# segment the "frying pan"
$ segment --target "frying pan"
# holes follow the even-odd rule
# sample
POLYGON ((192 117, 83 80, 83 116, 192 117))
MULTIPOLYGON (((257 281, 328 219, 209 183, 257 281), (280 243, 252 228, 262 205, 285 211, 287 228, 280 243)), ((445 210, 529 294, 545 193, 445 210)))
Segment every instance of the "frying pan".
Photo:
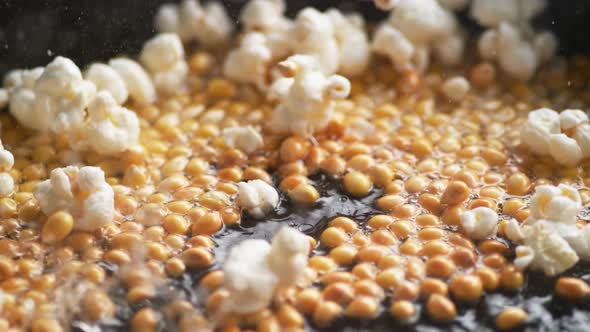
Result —
MULTIPOLYGON (((160 5, 174 0, 0 0, 0 76, 14 68, 27 68, 46 64, 57 55, 63 55, 71 58, 78 64, 82 66, 94 61, 104 61, 120 54, 133 54, 139 51, 144 41, 154 34, 153 25, 153 16, 160 5)), ((550 4, 546 12, 535 20, 535 26, 551 29, 558 35, 560 42, 560 54, 590 53, 590 0, 549 0, 550 4)), ((314 1, 288 0, 289 15, 293 15, 302 7, 312 5, 320 9, 335 7, 345 10, 355 10, 361 12, 367 19, 375 21, 384 18, 387 14, 376 9, 371 0, 318 0, 314 1)), ((247 0, 223 0, 233 18, 237 18, 240 9, 247 0)), ((470 28, 476 29, 475 24, 469 24, 466 15, 461 15, 470 28)))

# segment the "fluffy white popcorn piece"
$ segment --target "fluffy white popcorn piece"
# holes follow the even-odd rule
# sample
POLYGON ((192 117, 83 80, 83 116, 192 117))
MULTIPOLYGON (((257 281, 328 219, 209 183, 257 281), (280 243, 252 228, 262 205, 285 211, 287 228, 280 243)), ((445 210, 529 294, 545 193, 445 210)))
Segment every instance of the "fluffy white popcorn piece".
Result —
POLYGON ((553 134, 560 134, 560 123, 559 114, 551 109, 542 108, 531 112, 528 115, 528 119, 521 129, 521 141, 533 152, 540 155, 549 155, 549 137, 553 134))
POLYGON ((89 146, 95 151, 101 154, 116 154, 124 151, 138 142, 140 130, 139 121, 136 113, 118 105, 110 93, 103 91, 98 94, 92 103, 88 107, 88 115, 89 120, 84 129, 87 136, 89 146))
POLYGON ((55 133, 61 133, 76 129, 81 127, 84 121, 85 115, 85 109, 95 95, 96 88, 92 82, 83 79, 80 69, 69 59, 57 56, 47 67, 35 82, 34 87, 34 108, 28 112, 34 112, 30 115, 44 120, 40 121, 44 123, 48 117, 49 128, 34 128, 37 129, 46 130, 48 129, 55 133))
POLYGON ((584 158, 590 158, 590 124, 585 123, 576 127, 574 132, 573 137, 581 148, 582 152, 584 158))
POLYGON ((268 258, 268 262, 271 269, 278 279, 278 286, 288 286, 296 284, 303 278, 304 272, 307 265, 310 243, 307 236, 295 229, 285 226, 273 237, 271 248, 268 258))
POLYGON ((459 63, 463 59, 463 55, 465 43, 464 37, 459 33, 453 33, 455 34, 450 34, 443 38, 439 40, 434 42, 433 49, 438 59, 444 64, 451 65, 455 65, 459 63))
POLYGON ((522 255, 515 260, 515 264, 522 269, 529 268, 533 270, 543 270, 547 276, 554 276, 574 266, 579 260, 578 256, 565 239, 551 229, 546 228, 544 223, 537 223, 523 229, 524 238, 523 242, 526 247, 518 250, 517 254, 522 255))
POLYGON ((226 144, 231 147, 239 149, 249 154, 254 152, 259 149, 263 146, 263 138, 261 134, 255 129, 251 126, 244 127, 234 127, 226 128, 222 131, 222 135, 226 144))
POLYGON ((448 79, 444 82, 442 88, 442 92, 450 99, 457 102, 462 100, 470 90, 470 85, 469 81, 462 76, 457 76, 448 79))
POLYGON ((401 32, 387 24, 382 24, 375 33, 372 45, 373 50, 377 53, 388 57, 398 70, 401 71, 412 67, 412 61, 415 49, 413 45, 401 32))
POLYGON ((83 231, 93 231, 111 223, 114 216, 114 193, 112 188, 105 180, 104 172, 99 167, 81 167, 70 166, 54 169, 50 175, 50 179, 40 183, 35 187, 34 194, 43 212, 48 215, 59 210, 66 210, 74 216, 75 223, 74 228, 83 231))
POLYGON ((84 75, 85 79, 94 83, 97 91, 106 91, 111 94, 118 104, 122 104, 127 100, 129 93, 125 82, 121 76, 112 68, 108 65, 99 63, 94 63, 85 71, 84 75))
POLYGON ((471 6, 470 15, 481 25, 487 27, 495 27, 504 22, 516 22, 519 17, 519 4, 520 0, 474 0, 471 6))
POLYGON ((1 142, 0 143, 0 172, 6 172, 10 170, 11 170, 14 165, 14 158, 13 154, 9 151, 5 149, 1 142))
POLYGON ((267 38, 263 33, 257 32, 249 32, 244 37, 241 42, 239 47, 230 51, 224 63, 223 70, 224 74, 229 78, 244 83, 253 83, 261 89, 266 88, 266 83, 268 68, 273 57, 272 51, 267 43, 267 38))
POLYGON ((559 186, 543 185, 535 187, 535 192, 530 201, 530 206, 531 218, 552 220, 570 224, 575 224, 578 212, 581 210, 582 206, 580 195, 576 189, 568 185, 560 184, 559 186))
POLYGON ((124 58, 116 58, 109 61, 109 65, 118 73, 125 82, 130 96, 136 102, 140 104, 149 104, 155 101, 156 97, 156 91, 153 83, 148 74, 138 63, 130 59, 124 58))
POLYGON ((198 28, 195 33, 199 42, 207 46, 214 47, 226 43, 230 37, 235 28, 233 21, 222 4, 216 1, 212 1, 205 4, 203 8, 203 14, 199 19, 197 24, 198 28))
POLYGON ((456 27, 456 23, 452 14, 441 7, 439 3, 435 0, 423 0, 419 1, 411 0, 400 0, 391 15, 389 19, 390 24, 396 28, 414 43, 421 44, 427 44, 432 42, 436 39, 453 33, 456 27))
POLYGON ((556 36, 552 32, 547 31, 536 34, 532 42, 533 46, 538 57, 540 62, 545 62, 553 58, 557 51, 558 46, 558 42, 556 36))
POLYGON ((333 114, 334 99, 344 99, 350 94, 350 82, 344 77, 337 75, 326 76, 315 68, 319 68, 313 56, 304 55, 296 55, 279 64, 285 77, 277 82, 281 87, 271 87, 272 93, 278 96, 280 102, 273 114, 270 125, 273 131, 280 133, 289 132, 302 136, 307 136, 327 125, 333 114))
POLYGON ((570 166, 575 166, 582 160, 583 156, 582 151, 580 147, 575 139, 571 138, 564 134, 552 134, 549 138, 549 151, 552 157, 559 163, 563 165, 570 166))
POLYGON ((565 131, 574 128, 578 126, 589 122, 588 115, 584 112, 580 110, 571 109, 567 109, 559 113, 560 124, 561 130, 565 131))
POLYGON ((497 58, 497 53, 498 35, 497 31, 493 29, 488 30, 484 31, 478 40, 478 50, 481 57, 485 60, 492 60, 497 58))
POLYGON ((267 241, 256 239, 250 239, 244 241, 232 248, 223 266, 224 278, 224 288, 231 294, 223 305, 223 309, 229 312, 244 313, 249 313, 258 311, 268 306, 271 302, 278 279, 271 269, 268 263, 268 257, 271 251, 271 247, 267 241))
POLYGON ((521 270, 525 270, 533 261, 535 256, 535 252, 534 251, 531 247, 522 245, 517 247, 516 247, 515 251, 516 257, 514 261, 515 266, 519 269, 521 270))
POLYGON ((178 35, 169 33, 162 33, 147 41, 144 45, 140 57, 141 62, 145 65, 152 75, 153 82, 158 90, 165 93, 173 93, 183 89, 188 75, 188 66, 184 58, 184 49, 181 41, 178 35))
POLYGON ((368 65, 370 57, 370 44, 367 35, 365 31, 364 22, 361 17, 343 15, 338 9, 329 9, 326 13, 331 20, 334 27, 334 31, 339 49, 339 73, 348 76, 353 76, 358 75, 365 71, 368 65))
POLYGON ((332 74, 336 72, 340 66, 340 51, 335 36, 333 23, 328 15, 324 14, 313 8, 307 7, 299 12, 295 20, 293 30, 293 50, 295 54, 303 54, 310 55, 316 58, 323 73, 326 74, 332 74))
POLYGON ((461 216, 461 224, 467 235, 473 239, 480 240, 492 237, 497 233, 498 219, 497 213, 492 209, 485 207, 479 207, 472 210, 465 211, 461 216))
POLYGON ((172 3, 168 3, 160 6, 155 16, 154 23, 155 27, 158 32, 167 33, 176 33, 184 40, 190 39, 190 34, 188 35, 181 27, 180 17, 177 5, 172 3))
POLYGON ((10 174, 5 172, 0 172, 0 196, 8 196, 14 192, 14 180, 10 174))
POLYGON ((292 46, 290 33, 293 25, 293 22, 284 16, 286 6, 283 0, 251 0, 245 5, 240 14, 240 21, 243 25, 245 33, 255 32, 259 32, 265 35, 267 44, 271 51, 273 59, 282 59, 288 55, 291 51, 292 46))
POLYGON ((528 21, 542 12, 546 8, 547 4, 547 0, 520 0, 516 2, 519 4, 519 14, 521 17, 521 19, 528 21))
POLYGON ((277 207, 279 203, 279 196, 275 188, 261 180, 250 180, 252 181, 238 183, 238 192, 237 203, 240 207, 248 212, 253 218, 261 219, 277 207))
POLYGON ((518 222, 514 219, 509 219, 511 220, 508 220, 505 226, 504 233, 505 231, 505 236, 513 242, 516 243, 521 243, 524 238, 521 228, 518 222))
POLYGON ((498 54, 498 62, 501 68, 512 77, 522 80, 529 80, 534 74, 538 64, 538 59, 534 49, 529 43, 520 43, 512 46, 500 47, 500 51, 498 54))

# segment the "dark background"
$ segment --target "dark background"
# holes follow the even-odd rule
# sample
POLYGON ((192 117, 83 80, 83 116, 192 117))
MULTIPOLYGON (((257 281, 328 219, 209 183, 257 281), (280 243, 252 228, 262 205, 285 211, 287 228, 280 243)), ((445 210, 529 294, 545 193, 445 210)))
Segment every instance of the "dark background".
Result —
MULTIPOLYGON (((70 57, 81 66, 93 61, 103 61, 122 53, 132 54, 137 52, 145 40, 154 34, 153 27, 153 17, 159 5, 171 1, 161 0, 0 0, 0 77, 9 69, 45 65, 56 55, 64 55, 70 57)), ((550 0, 549 10, 536 20, 536 25, 552 29, 560 36, 560 54, 590 53, 590 0, 550 0)), ((345 1, 323 0, 306 1, 288 1, 290 16, 305 5, 311 5, 323 9, 333 6, 349 10, 353 9, 360 10, 369 19, 378 20, 383 18, 386 14, 375 9, 371 0, 351 0, 345 1)), ((223 2, 235 18, 245 0, 227 0, 223 2)))

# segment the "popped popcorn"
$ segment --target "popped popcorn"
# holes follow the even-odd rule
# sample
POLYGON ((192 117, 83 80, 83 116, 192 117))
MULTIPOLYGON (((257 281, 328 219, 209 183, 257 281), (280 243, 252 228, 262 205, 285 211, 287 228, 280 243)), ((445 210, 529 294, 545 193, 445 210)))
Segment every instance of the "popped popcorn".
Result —
POLYGON ((293 30, 293 50, 295 54, 303 54, 312 56, 317 60, 322 73, 327 75, 335 73, 340 66, 340 51, 336 40, 334 27, 329 16, 311 7, 307 7, 299 12, 295 20, 293 30))
POLYGON ((464 38, 454 14, 440 5, 436 0, 415 1, 407 0, 400 0, 395 6, 388 20, 380 26, 375 34, 372 45, 375 52, 389 57, 397 69, 401 71, 410 68, 415 68, 420 71, 424 71, 430 62, 431 53, 437 56, 442 63, 453 66, 461 61, 465 42, 464 38))
POLYGON ((14 158, 13 154, 9 151, 5 149, 0 141, 0 196, 7 196, 13 193, 14 189, 14 178, 7 172, 11 170, 14 165, 14 158))
POLYGON ((497 233, 498 219, 497 213, 492 209, 485 207, 479 207, 472 210, 465 211, 461 216, 461 224, 467 235, 473 239, 480 240, 492 237, 497 233))
POLYGON ((134 101, 140 104, 149 104, 155 101, 156 97, 156 91, 153 83, 146 71, 136 62, 130 59, 124 58, 116 58, 109 61, 109 65, 118 73, 125 82, 130 96, 134 101))
POLYGON ((137 115, 132 111, 117 105, 117 103, 110 93, 103 91, 98 94, 92 103, 88 106, 88 122, 83 129, 87 136, 88 144, 90 148, 99 153, 104 154, 114 154, 122 152, 138 142, 140 129, 137 115))
POLYGON ((75 166, 69 166, 64 168, 57 168, 52 171, 49 179, 40 183, 35 187, 34 196, 39 203, 42 211, 47 215, 60 210, 66 210, 74 217, 75 223, 74 228, 83 231, 93 231, 111 223, 114 217, 114 193, 112 188, 105 180, 104 172, 99 168, 90 166, 79 168, 75 166))
POLYGON ((184 49, 181 41, 178 35, 169 33, 162 33, 147 41, 144 45, 140 57, 141 61, 151 73, 154 84, 160 92, 171 94, 183 89, 188 75, 188 65, 184 59, 184 49))
POLYGON ((202 6, 197 0, 184 0, 179 5, 171 4, 165 4, 160 7, 155 18, 155 25, 158 32, 178 34, 181 39, 186 42, 196 40, 207 46, 217 46, 226 42, 229 38, 235 26, 223 6, 216 2, 210 2, 202 6))
POLYGON ((268 68, 273 57, 272 50, 270 49, 265 35, 258 32, 249 32, 243 38, 238 48, 230 51, 224 63, 223 69, 224 75, 231 79, 244 83, 251 83, 256 85, 259 89, 264 90, 266 87, 267 74, 268 68))
POLYGON ((268 263, 267 258, 271 251, 271 247, 267 241, 256 239, 252 239, 244 241, 232 248, 223 265, 224 278, 223 279, 223 285, 230 295, 223 305, 225 310, 229 312, 246 313, 255 312, 264 308, 271 302, 275 287, 278 281, 277 277, 272 271, 268 263))
POLYGON ((294 229, 284 226, 273 238, 271 246, 265 240, 253 239, 244 241, 232 248, 223 266, 224 278, 224 287, 231 294, 223 304, 223 310, 229 312, 244 313, 250 313, 258 311, 268 306, 271 302, 275 293, 278 289, 290 286, 301 281, 307 264, 309 249, 309 241, 305 235, 294 229))
POLYGON ((292 43, 290 33, 294 23, 284 15, 286 6, 283 0, 251 0, 245 5, 240 14, 240 21, 243 25, 246 34, 254 32, 262 33, 271 52, 273 59, 282 59, 291 53, 292 43))
POLYGON ((222 133, 225 142, 228 146, 237 148, 249 154, 254 152, 259 149, 263 146, 263 138, 258 131, 251 126, 244 127, 235 127, 225 128, 222 133))
POLYGON ((457 102, 464 98, 467 93, 469 92, 470 88, 470 83, 462 76, 457 76, 448 79, 444 82, 442 88, 442 92, 450 99, 457 102))
POLYGON ((516 22, 519 17, 519 4, 520 0, 473 0, 470 11, 471 16, 481 25, 487 27, 495 27, 499 25, 503 22, 516 22))
POLYGON ((339 67, 338 72, 346 76, 353 76, 361 74, 367 68, 370 57, 370 45, 365 30, 364 19, 360 16, 348 15, 346 16, 336 9, 333 8, 326 11, 326 15, 330 18, 334 27, 334 31, 339 50, 339 67))
POLYGON ((290 227, 283 227, 273 238, 270 252, 268 256, 269 267, 278 278, 278 287, 296 284, 302 280, 307 263, 309 251, 310 243, 306 236, 300 232, 290 227))
POLYGON ((99 63, 92 64, 85 72, 84 75, 85 79, 92 82, 96 87, 97 92, 104 91, 108 91, 116 101, 118 104, 122 104, 127 100, 129 93, 125 82, 121 76, 112 68, 108 65, 99 63))
POLYGON ((280 64, 284 77, 276 81, 271 88, 270 95, 279 99, 279 104, 275 110, 270 124, 273 131, 278 132, 290 132, 302 136, 307 136, 324 127, 330 120, 333 112, 334 104, 333 99, 344 99, 350 94, 350 83, 346 78, 339 75, 326 76, 316 68, 319 67, 314 57, 306 55, 295 55, 280 64))
POLYGON ((238 183, 238 190, 237 203, 240 207, 248 212, 254 218, 260 219, 269 213, 279 205, 279 196, 275 188, 263 181, 258 179, 245 182, 238 183))
POLYGON ((522 245, 517 248, 515 265, 521 269, 530 268, 536 270, 543 270, 546 274, 551 276, 561 273, 576 264, 580 257, 585 260, 590 259, 590 228, 586 226, 580 230, 576 224, 577 216, 582 207, 581 199, 577 190, 570 186, 561 183, 558 187, 546 185, 537 186, 535 192, 530 201, 530 216, 520 225, 514 220, 508 221, 505 230, 505 235, 512 241, 522 245))
POLYGON ((551 155, 555 160, 561 164, 571 166, 578 164, 581 160, 590 156, 590 126, 588 117, 583 111, 570 109, 559 113, 549 109, 543 108, 529 113, 528 118, 521 130, 521 139, 524 145, 528 147, 531 151, 540 155, 551 155))

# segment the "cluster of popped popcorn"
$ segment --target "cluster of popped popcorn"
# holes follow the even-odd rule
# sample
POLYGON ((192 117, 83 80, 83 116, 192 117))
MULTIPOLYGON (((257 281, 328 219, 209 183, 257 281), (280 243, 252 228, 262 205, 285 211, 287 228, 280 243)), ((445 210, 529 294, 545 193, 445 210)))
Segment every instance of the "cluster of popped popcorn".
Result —
POLYGON ((568 166, 575 166, 583 159, 590 157, 590 125, 588 115, 581 110, 565 110, 560 113, 547 108, 542 108, 528 113, 528 119, 522 128, 520 133, 522 143, 532 152, 539 155, 550 155, 560 164, 568 166))
POLYGON ((279 104, 274 111, 270 125, 273 132, 282 133, 291 133, 305 137, 326 126, 333 114, 334 100, 346 98, 350 92, 350 82, 345 77, 338 75, 327 76, 321 72, 321 67, 313 56, 305 55, 295 55, 280 63, 279 67, 282 77, 276 80, 271 87, 269 94, 270 98, 278 100, 279 104))
POLYGON ((582 207, 580 195, 576 189, 568 185, 560 184, 559 186, 543 185, 536 187, 530 202, 531 215, 520 225, 514 220, 510 220, 506 226, 505 233, 510 240, 521 245, 517 247, 515 265, 523 270, 528 267, 534 270, 542 270, 548 275, 552 276, 560 273, 575 265, 580 258, 586 260, 590 259, 590 225, 580 228, 577 224, 577 216, 582 207))
POLYGON ((114 193, 112 188, 105 180, 104 172, 99 168, 90 166, 79 168, 75 166, 70 166, 63 168, 57 168, 52 171, 49 179, 40 183, 35 187, 34 194, 43 212, 48 215, 60 210, 66 210, 74 217, 75 223, 74 228, 83 231, 93 231, 112 223, 114 216, 114 193))
POLYGON ((279 205, 279 196, 275 188, 263 181, 258 179, 245 182, 238 183, 238 192, 237 203, 240 207, 248 212, 254 218, 260 219, 269 213, 279 205))
POLYGON ((143 85, 152 86, 149 77, 137 79, 137 75, 121 74, 129 66, 118 64, 118 60, 112 60, 116 65, 94 64, 89 67, 84 76, 78 67, 69 59, 57 56, 46 68, 41 67, 30 70, 17 70, 8 74, 4 81, 4 86, 9 96, 9 110, 20 123, 27 127, 43 132, 68 135, 70 146, 76 150, 90 148, 97 153, 112 154, 124 151, 137 142, 139 134, 139 122, 135 113, 119 106, 126 101, 129 95, 135 99, 150 102, 155 98, 155 92, 148 92, 148 97, 137 92, 137 81, 141 81, 143 85))
POLYGON ((255 128, 251 126, 244 127, 234 127, 226 128, 222 131, 222 135, 226 144, 230 147, 239 149, 249 154, 253 153, 262 147, 264 143, 263 138, 259 132, 255 128))
POLYGON ((5 149, 0 141, 0 196, 8 196, 14 192, 14 180, 9 172, 14 165, 14 158, 13 154, 9 151, 5 149))
POLYGON ((496 60, 501 68, 512 77, 523 80, 527 80, 533 75, 540 64, 549 60, 553 57, 557 49, 557 38, 549 31, 535 32, 530 24, 530 20, 541 12, 546 6, 546 0, 505 0, 501 1, 491 0, 474 0, 470 12, 471 16, 481 25, 488 29, 481 36, 478 43, 480 55, 487 60, 496 60))
POLYGON ((166 4, 160 7, 155 18, 155 23, 156 29, 160 32, 177 34, 184 42, 187 42, 195 40, 206 46, 215 47, 226 43, 229 39, 234 29, 234 25, 223 5, 217 2, 212 1, 202 5, 196 0, 185 0, 178 4, 166 4))
POLYGON ((180 92, 184 89, 188 74, 188 65, 185 60, 185 56, 183 44, 178 35, 171 33, 162 33, 147 41, 144 45, 140 56, 140 60, 151 73, 153 82, 158 91, 167 94, 172 94, 180 92))
POLYGON ((230 292, 224 305, 224 311, 240 313, 252 313, 267 307, 271 302, 276 291, 288 286, 296 284, 301 281, 307 264, 309 249, 309 241, 305 235, 294 229, 284 226, 275 236, 270 244, 264 240, 245 240, 232 249, 223 266, 224 276, 224 287, 230 292))
POLYGON ((465 39, 456 18, 452 12, 444 8, 435 0, 414 1, 410 0, 400 0, 398 1, 375 1, 379 7, 386 10, 393 9, 387 21, 379 26, 373 38, 372 45, 374 52, 389 58, 397 70, 415 69, 419 71, 424 71, 430 62, 430 54, 433 53, 443 64, 454 65, 460 61, 463 53, 465 39))

